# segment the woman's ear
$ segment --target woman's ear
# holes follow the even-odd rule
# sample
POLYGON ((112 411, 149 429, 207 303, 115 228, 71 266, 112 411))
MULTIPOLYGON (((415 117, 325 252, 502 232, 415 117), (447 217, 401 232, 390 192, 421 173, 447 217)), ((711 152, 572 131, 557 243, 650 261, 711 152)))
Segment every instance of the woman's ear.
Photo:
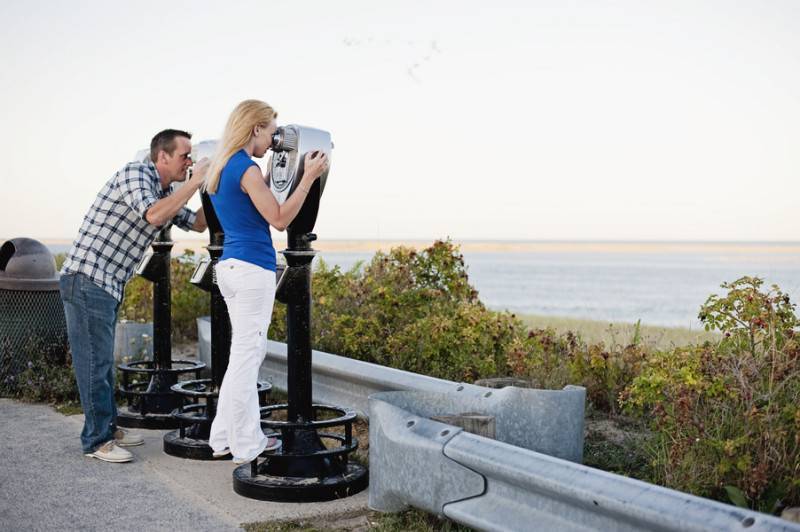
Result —
POLYGON ((253 129, 253 135, 256 137, 258 137, 260 133, 260 128, 259 126, 255 126, 253 129))

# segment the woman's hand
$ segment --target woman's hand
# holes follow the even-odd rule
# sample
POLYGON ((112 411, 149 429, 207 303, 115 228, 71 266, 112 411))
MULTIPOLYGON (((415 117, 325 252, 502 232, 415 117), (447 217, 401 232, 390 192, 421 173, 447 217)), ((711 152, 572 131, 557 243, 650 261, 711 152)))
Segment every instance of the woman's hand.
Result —
POLYGON ((304 164, 304 172, 303 181, 308 180, 308 184, 310 184, 321 176, 321 175, 327 168, 329 163, 327 157, 324 152, 320 151, 310 152, 305 155, 304 164))

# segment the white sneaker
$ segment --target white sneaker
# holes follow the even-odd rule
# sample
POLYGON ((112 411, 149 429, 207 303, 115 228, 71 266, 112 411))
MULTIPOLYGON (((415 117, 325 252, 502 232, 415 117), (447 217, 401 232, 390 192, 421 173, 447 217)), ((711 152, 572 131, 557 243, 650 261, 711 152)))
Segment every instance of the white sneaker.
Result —
POLYGON ((114 434, 114 439, 117 445, 121 447, 129 447, 141 445, 144 443, 143 437, 140 434, 127 431, 126 429, 118 428, 114 434))
POLYGON ((115 440, 109 440, 108 442, 96 448, 93 452, 84 454, 86 455, 84 456, 97 458, 103 461, 118 463, 129 462, 133 460, 133 455, 128 451, 119 447, 115 440))
POLYGON ((221 458, 226 456, 230 454, 230 449, 227 447, 220 451, 213 451, 212 449, 212 456, 215 458, 221 458))
POLYGON ((267 445, 264 450, 264 452, 273 451, 278 449, 282 447, 282 442, 280 439, 273 437, 269 437, 267 445))
MULTIPOLYGON (((262 452, 273 451, 278 449, 282 446, 282 442, 279 438, 269 437, 266 446, 262 452)), ((242 464, 251 462, 257 458, 261 453, 252 459, 245 459, 234 457, 233 462, 237 464, 242 464)))

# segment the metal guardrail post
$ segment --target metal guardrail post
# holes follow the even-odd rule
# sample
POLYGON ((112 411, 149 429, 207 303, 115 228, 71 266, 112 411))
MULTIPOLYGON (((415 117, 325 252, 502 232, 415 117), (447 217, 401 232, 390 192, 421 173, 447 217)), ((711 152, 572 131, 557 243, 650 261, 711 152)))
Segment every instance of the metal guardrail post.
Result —
MULTIPOLYGON (((496 420, 496 438, 500 441, 578 462, 582 461, 585 388, 570 385, 561 390, 542 390, 513 388, 495 389, 450 381, 386 367, 318 351, 312 351, 314 401, 323 403, 341 404, 367 415, 370 407, 367 398, 374 393, 388 391, 415 391, 428 393, 437 398, 431 405, 427 415, 457 414, 469 411, 494 416, 496 420)), ((286 390, 286 344, 270 341, 261 374, 271 377, 276 388, 286 390)))

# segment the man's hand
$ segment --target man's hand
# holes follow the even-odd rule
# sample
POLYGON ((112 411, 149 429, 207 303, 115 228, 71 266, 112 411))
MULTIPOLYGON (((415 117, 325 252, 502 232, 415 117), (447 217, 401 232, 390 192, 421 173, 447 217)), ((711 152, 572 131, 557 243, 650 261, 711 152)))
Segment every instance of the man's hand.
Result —
POLYGON ((206 173, 210 165, 210 162, 208 158, 203 158, 195 164, 192 168, 192 175, 190 179, 188 184, 196 189, 198 189, 204 182, 206 173))

